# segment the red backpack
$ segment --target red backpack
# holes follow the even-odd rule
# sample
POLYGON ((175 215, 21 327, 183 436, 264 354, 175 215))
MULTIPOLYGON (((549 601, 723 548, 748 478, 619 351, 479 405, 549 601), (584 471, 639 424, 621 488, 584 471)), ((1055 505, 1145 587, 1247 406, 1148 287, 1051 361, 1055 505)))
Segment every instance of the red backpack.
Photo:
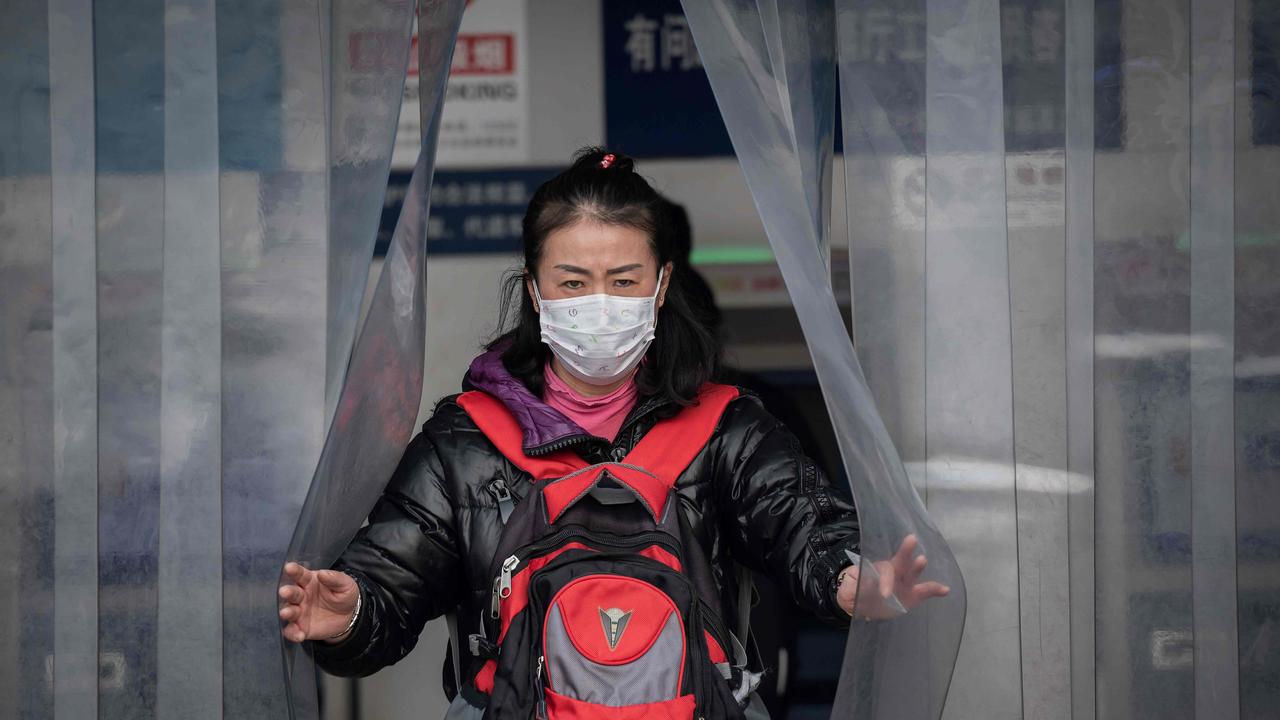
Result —
POLYGON ((466 392, 457 401, 487 437, 511 463, 532 476, 533 485, 506 521, 492 566, 493 600, 480 636, 471 636, 469 649, 483 661, 471 684, 488 698, 484 714, 487 720, 543 719, 550 720, 715 720, 744 717, 729 682, 736 676, 725 648, 737 647, 716 610, 721 606, 706 558, 690 534, 673 487, 677 479, 710 439, 726 406, 739 394, 735 387, 707 384, 696 403, 671 418, 659 421, 623 460, 592 465, 568 450, 531 458, 522 451, 522 435, 514 418, 501 402, 482 392, 466 392))

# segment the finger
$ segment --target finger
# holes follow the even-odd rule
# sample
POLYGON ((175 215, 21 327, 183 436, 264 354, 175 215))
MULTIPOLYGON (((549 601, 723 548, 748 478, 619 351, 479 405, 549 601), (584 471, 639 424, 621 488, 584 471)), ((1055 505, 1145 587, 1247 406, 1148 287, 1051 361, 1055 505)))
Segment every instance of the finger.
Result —
POLYGON ((284 565, 284 574, 288 577, 296 584, 302 584, 300 581, 304 578, 307 572, 306 568, 295 562, 289 562, 284 565))
POLYGON ((296 585, 282 585, 278 591, 279 597, 286 602, 293 603, 301 603, 305 596, 304 590, 296 585))
POLYGON ((297 620, 301 615, 301 608, 296 605, 287 605, 279 611, 279 615, 280 619, 289 622, 297 620))
POLYGON ((918 545, 918 540, 916 534, 909 534, 903 540, 898 550, 893 559, 894 564, 899 567, 908 567, 908 563, 912 557, 918 545))
POLYGON ((928 581, 917 585, 913 588, 913 592, 917 598, 922 600, 937 597, 944 597, 949 595, 950 590, 949 586, 933 581, 928 581))
POLYGON ((888 598, 892 596, 897 572, 893 564, 887 564, 887 566, 881 569, 879 580, 879 593, 882 598, 888 598))
POLYGON ((904 581, 908 584, 915 584, 927 567, 927 557, 923 554, 916 557, 909 570, 904 577, 904 581))
POLYGON ((305 633, 297 623, 292 623, 285 626, 282 631, 282 635, 289 641, 297 643, 302 642, 306 637, 305 633))
POLYGON ((317 576, 323 586, 332 591, 344 591, 349 589, 353 581, 349 575, 338 571, 330 570, 322 570, 317 572, 317 576))

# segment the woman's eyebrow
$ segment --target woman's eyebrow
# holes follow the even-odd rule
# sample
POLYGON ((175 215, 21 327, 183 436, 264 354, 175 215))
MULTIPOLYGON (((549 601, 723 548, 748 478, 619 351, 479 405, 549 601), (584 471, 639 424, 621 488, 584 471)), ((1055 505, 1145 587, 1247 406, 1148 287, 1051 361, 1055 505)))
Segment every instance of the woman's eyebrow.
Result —
POLYGON ((559 264, 553 267, 567 272, 586 275, 591 273, 587 270, 581 267, 565 264, 559 264))
POLYGON ((606 275, 613 275, 620 274, 635 270, 644 266, 640 263, 633 263, 630 264, 610 269, 606 271, 606 275))

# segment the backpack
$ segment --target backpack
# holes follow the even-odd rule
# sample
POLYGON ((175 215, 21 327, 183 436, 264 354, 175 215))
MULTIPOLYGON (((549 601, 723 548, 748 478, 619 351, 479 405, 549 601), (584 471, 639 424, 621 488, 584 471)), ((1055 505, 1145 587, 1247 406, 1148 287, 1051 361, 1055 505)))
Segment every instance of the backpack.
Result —
POLYGON ((479 664, 469 684, 485 699, 485 720, 588 720, 737 720, 743 717, 742 704, 759 677, 745 670, 745 654, 720 617, 717 590, 700 544, 691 537, 673 487, 679 476, 709 441, 726 406, 739 394, 735 387, 709 384, 702 389, 697 403, 654 425, 624 459, 592 465, 567 449, 532 458, 523 453, 520 427, 502 402, 482 392, 465 392, 457 402, 508 461, 532 476, 533 483, 522 501, 508 512, 492 566, 492 600, 480 634, 469 637, 469 648, 479 664))

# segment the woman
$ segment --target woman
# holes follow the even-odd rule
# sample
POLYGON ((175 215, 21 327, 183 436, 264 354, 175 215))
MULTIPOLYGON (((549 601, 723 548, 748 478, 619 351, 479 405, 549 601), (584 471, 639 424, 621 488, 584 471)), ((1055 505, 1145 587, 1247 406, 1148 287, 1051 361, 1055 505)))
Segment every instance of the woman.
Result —
MULTIPOLYGON (((499 325, 510 328, 472 362, 465 387, 498 399, 518 424, 526 457, 571 451, 585 463, 619 462, 659 423, 693 405, 718 370, 719 347, 711 332, 696 319, 673 268, 675 253, 660 197, 621 154, 594 149, 581 151, 571 167, 536 190, 523 221, 524 269, 506 285, 518 316, 499 325), (590 338, 601 342, 592 353, 570 316, 587 307, 613 311, 618 320, 590 338)), ((332 570, 311 571, 291 562, 285 570, 292 583, 281 588, 283 635, 293 642, 313 640, 317 662, 331 674, 364 676, 399 660, 411 650, 425 621, 456 612, 458 638, 482 632, 480 618, 490 606, 494 578, 492 566, 512 496, 524 496, 531 477, 500 452, 454 396, 443 399, 409 447, 368 521, 332 570)), ((674 483, 683 519, 707 560, 723 618, 737 617, 739 591, 732 561, 767 574, 805 608, 831 623, 847 622, 854 610, 857 579, 858 524, 852 503, 832 489, 792 436, 745 390, 727 404, 708 440, 674 483)), ((947 591, 941 584, 917 582, 925 563, 909 537, 894 560, 876 564, 879 576, 857 599, 860 616, 887 617, 947 591)), ((463 648, 464 681, 476 667, 463 648)), ((617 612, 604 632, 622 633, 617 612)))

